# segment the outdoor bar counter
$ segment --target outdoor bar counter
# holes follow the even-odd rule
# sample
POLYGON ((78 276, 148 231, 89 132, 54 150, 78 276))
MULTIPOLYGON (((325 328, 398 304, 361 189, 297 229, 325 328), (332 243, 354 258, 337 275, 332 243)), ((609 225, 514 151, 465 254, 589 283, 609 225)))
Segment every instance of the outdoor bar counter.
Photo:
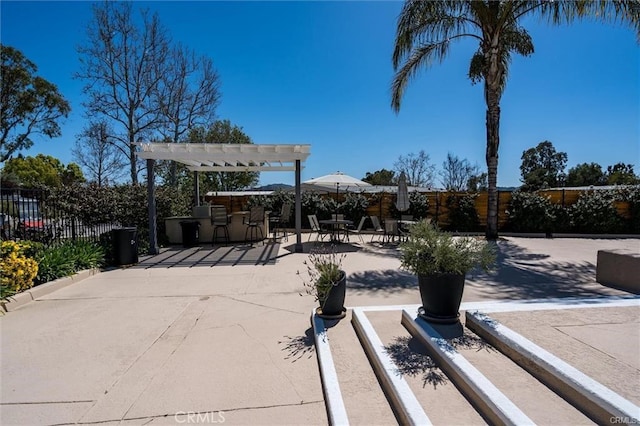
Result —
MULTIPOLYGON (((213 235, 214 228, 211 222, 210 211, 210 206, 200 206, 194 207, 192 216, 183 216, 169 217, 165 218, 165 229, 170 244, 182 244, 182 229, 181 222, 190 221, 196 221, 200 223, 199 232, 199 243, 207 243, 211 244, 213 235)), ((245 223, 245 216, 248 220, 249 212, 245 211, 242 212, 234 212, 230 214, 230 220, 228 226, 230 242, 240 242, 245 241, 245 234, 248 227, 245 223)), ((269 212, 266 210, 263 226, 259 227, 262 229, 264 238, 268 238, 269 232, 269 212)), ((224 244, 224 231, 219 228, 217 236, 216 243, 224 244)))

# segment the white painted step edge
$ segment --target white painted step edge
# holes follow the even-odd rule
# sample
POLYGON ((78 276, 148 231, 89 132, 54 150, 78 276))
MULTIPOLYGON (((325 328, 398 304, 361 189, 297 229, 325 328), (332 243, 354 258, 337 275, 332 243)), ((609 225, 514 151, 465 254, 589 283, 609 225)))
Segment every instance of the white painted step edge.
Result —
POLYGON ((349 425, 346 409, 343 400, 332 356, 328 337, 323 319, 316 316, 314 307, 311 314, 311 318, 314 332, 315 345, 325 401, 329 423, 331 425, 349 425))
POLYGON ((383 344, 366 315, 364 310, 356 308, 352 312, 352 323, 368 356, 385 392, 389 397, 401 424, 418 425, 432 425, 430 420, 408 384, 402 376, 386 351, 383 344))
POLYGON ((466 326, 500 350, 532 374, 597 422, 601 424, 620 423, 638 423, 640 419, 640 407, 629 401, 613 391, 511 329, 501 324, 485 314, 477 311, 466 311, 466 326))
POLYGON ((402 323, 409 332, 423 343, 438 365, 465 395, 469 400, 474 402, 484 417, 494 424, 515 425, 536 424, 524 413, 463 356, 427 322, 406 310, 402 311, 402 323))

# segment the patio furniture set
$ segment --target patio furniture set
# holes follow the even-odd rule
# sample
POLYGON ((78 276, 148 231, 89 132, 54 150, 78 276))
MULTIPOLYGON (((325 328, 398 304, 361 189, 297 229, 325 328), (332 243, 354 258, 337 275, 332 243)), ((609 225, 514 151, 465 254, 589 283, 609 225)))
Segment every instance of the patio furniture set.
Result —
POLYGON ((411 215, 402 215, 400 219, 385 218, 382 223, 376 215, 368 216, 363 216, 360 220, 357 227, 353 228, 353 221, 345 219, 343 215, 339 214, 333 214, 331 219, 319 220, 315 214, 307 216, 311 227, 312 232, 316 234, 316 241, 323 241, 328 237, 331 242, 348 242, 350 234, 357 235, 361 242, 364 242, 362 236, 365 232, 364 228, 367 218, 370 219, 373 227, 371 241, 375 236, 382 237, 382 242, 388 243, 389 242, 401 241, 407 237, 409 225, 417 223, 411 215))

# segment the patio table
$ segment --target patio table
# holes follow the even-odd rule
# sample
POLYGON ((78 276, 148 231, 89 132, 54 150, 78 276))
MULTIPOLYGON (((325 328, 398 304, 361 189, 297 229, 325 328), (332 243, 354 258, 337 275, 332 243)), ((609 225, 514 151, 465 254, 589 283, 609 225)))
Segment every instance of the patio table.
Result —
POLYGON ((340 239, 340 232, 343 231, 343 238, 348 239, 347 225, 353 225, 353 221, 344 219, 327 219, 317 221, 322 225, 327 225, 331 227, 331 242, 340 242, 344 241, 340 239))

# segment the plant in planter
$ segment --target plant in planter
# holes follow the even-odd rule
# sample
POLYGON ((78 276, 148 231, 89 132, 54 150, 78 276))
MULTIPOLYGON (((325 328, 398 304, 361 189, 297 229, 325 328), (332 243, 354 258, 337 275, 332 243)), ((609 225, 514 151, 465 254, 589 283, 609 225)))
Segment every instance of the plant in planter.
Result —
POLYGON ((325 319, 340 319, 344 317, 346 311, 344 304, 346 289, 346 275, 345 271, 341 269, 342 263, 347 254, 342 253, 336 253, 332 245, 330 249, 322 248, 315 249, 310 252, 309 257, 304 263, 307 269, 308 279, 303 281, 306 293, 314 296, 319 305, 316 311, 316 315, 325 319))
POLYGON ((401 244, 401 267, 418 276, 422 305, 419 315, 430 322, 447 323, 454 323, 458 321, 460 305, 463 293, 466 273, 477 267, 487 270, 495 261, 494 247, 487 242, 474 237, 455 237, 451 234, 440 230, 434 225, 426 221, 421 221, 410 227, 408 240, 401 244))

